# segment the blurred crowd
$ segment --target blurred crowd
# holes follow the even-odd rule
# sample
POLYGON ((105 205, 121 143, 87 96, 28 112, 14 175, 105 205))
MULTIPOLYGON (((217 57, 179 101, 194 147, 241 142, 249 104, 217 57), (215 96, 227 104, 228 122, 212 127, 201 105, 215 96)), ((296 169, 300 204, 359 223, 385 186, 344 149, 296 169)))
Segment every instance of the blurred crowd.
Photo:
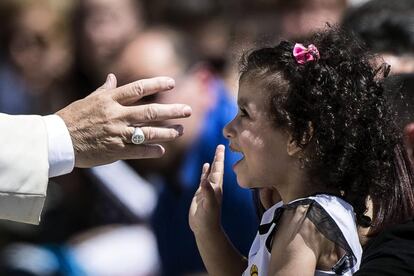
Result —
MULTIPOLYGON (((72 174, 52 179, 48 189, 48 197, 40 226, 23 225, 4 221, 0 222, 0 275, 198 275, 205 272, 188 221, 188 209, 198 184, 202 164, 212 159, 216 145, 227 143, 222 134, 222 128, 237 111, 235 96, 237 92, 237 61, 243 52, 253 47, 273 44, 285 38, 301 38, 324 26, 338 24, 359 34, 369 48, 383 57, 398 84, 390 83, 390 92, 397 85, 404 85, 403 97, 390 94, 390 98, 399 106, 402 128, 412 120, 410 91, 414 91, 414 5, 411 0, 386 1, 382 0, 360 1, 342 0, 226 0, 177 0, 173 1, 149 0, 1 0, 0 8, 0 112, 12 114, 51 114, 75 100, 83 97, 104 83, 107 73, 115 73, 119 86, 133 80, 163 75, 174 77, 177 85, 173 92, 145 98, 143 103, 185 103, 192 106, 193 116, 179 123, 185 126, 185 135, 173 143, 165 145, 167 153, 162 159, 120 162, 91 169, 75 170, 72 174)), ((240 251, 246 254, 256 232, 258 220, 250 191, 240 189, 230 166, 238 158, 237 153, 227 152, 226 157, 226 173, 224 182, 223 223, 230 238, 240 251)), ((170 121, 159 124, 175 124, 170 121)))

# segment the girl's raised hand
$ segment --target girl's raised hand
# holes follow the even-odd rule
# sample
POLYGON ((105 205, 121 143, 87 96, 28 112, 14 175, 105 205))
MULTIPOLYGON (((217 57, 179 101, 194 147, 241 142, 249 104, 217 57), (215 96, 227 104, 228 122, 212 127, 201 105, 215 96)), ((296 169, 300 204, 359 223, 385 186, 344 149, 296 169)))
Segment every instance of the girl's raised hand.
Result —
POLYGON ((214 160, 211 166, 207 163, 203 165, 200 182, 200 185, 194 196, 190 207, 189 216, 189 223, 192 230, 195 234, 205 231, 217 230, 221 228, 220 218, 222 197, 223 189, 222 191, 224 168, 224 159, 225 147, 222 145, 218 145, 216 149, 214 160))

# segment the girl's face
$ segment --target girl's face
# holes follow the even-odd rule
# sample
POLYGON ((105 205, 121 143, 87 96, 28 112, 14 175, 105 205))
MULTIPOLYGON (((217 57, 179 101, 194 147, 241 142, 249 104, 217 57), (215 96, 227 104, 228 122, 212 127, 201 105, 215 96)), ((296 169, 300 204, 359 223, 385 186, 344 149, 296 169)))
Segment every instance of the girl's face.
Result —
POLYGON ((251 82, 241 79, 238 94, 238 102, 239 110, 236 116, 223 130, 224 135, 230 142, 230 150, 240 152, 243 156, 240 160, 233 165, 239 185, 245 188, 270 187, 276 187, 282 183, 286 183, 290 166, 293 160, 288 153, 287 148, 289 136, 285 130, 275 128, 275 127, 268 113, 269 107, 269 101, 268 92, 251 82))

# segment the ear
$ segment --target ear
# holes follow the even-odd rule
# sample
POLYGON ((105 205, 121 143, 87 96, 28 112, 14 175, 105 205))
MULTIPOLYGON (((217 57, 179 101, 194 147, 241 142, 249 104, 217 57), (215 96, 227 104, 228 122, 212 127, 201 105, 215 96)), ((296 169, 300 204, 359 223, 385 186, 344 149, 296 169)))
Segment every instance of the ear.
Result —
POLYGON ((293 137, 290 133, 289 136, 287 146, 287 152, 289 156, 293 156, 302 151, 302 148, 300 147, 295 139, 293 139, 293 137))
POLYGON ((307 128, 304 132, 301 139, 300 144, 293 138, 292 134, 289 134, 289 136, 287 144, 287 152, 289 156, 293 156, 300 152, 305 148, 307 144, 309 144, 313 136, 314 132, 314 128, 312 122, 309 121, 307 127, 307 128))

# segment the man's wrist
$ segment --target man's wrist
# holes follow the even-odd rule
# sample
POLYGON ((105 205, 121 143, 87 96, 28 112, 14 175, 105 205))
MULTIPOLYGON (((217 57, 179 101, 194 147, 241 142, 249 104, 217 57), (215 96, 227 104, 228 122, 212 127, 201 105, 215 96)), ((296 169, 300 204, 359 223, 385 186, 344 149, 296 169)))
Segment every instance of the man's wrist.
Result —
POLYGON ((63 119, 55 114, 42 117, 45 123, 46 128, 48 137, 48 149, 49 171, 49 177, 53 177, 62 175, 70 173, 74 168, 75 158, 73 146, 70 134, 67 128, 63 119))

